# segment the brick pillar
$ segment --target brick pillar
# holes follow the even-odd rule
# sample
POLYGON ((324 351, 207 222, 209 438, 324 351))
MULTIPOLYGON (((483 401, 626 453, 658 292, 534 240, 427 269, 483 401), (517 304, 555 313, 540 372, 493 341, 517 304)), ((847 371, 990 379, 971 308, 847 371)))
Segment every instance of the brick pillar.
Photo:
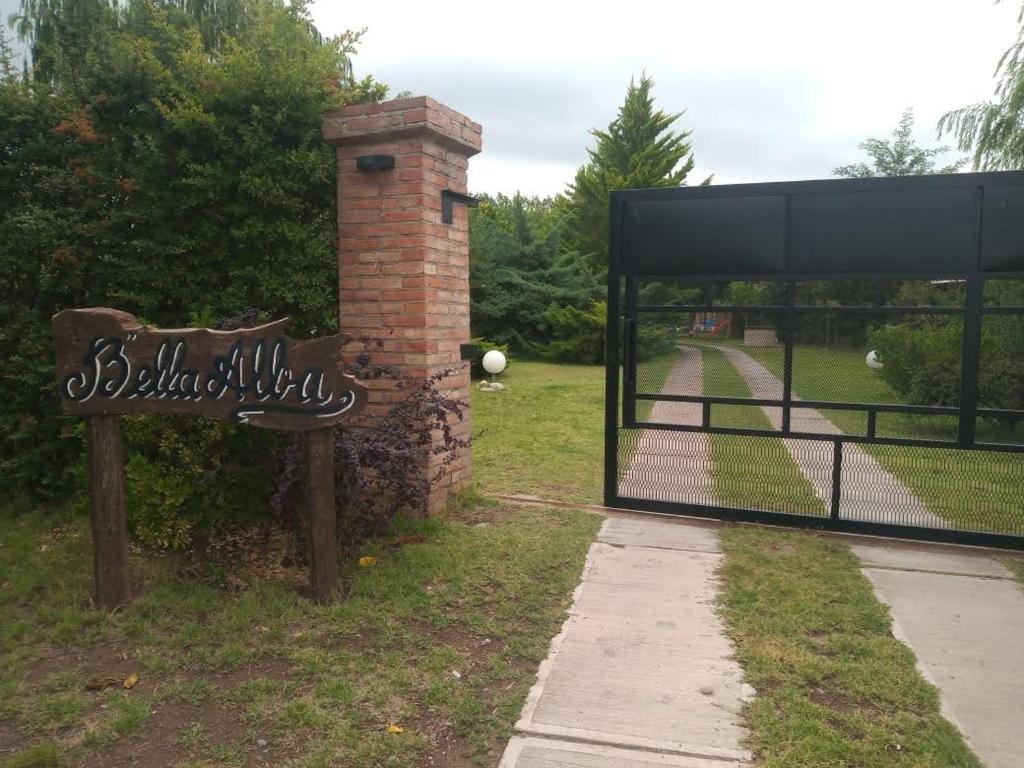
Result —
MULTIPOLYGON (((469 284, 468 213, 464 206, 455 204, 453 224, 442 224, 442 190, 467 193, 468 158, 481 150, 481 125, 425 96, 381 103, 354 105, 326 113, 323 130, 326 140, 336 147, 338 170, 340 321, 343 333, 381 340, 383 347, 371 352, 371 361, 396 367, 418 381, 449 368, 457 372, 440 383, 448 395, 469 401, 469 364, 460 360, 460 345, 469 341, 469 284), (371 155, 394 156, 393 170, 357 170, 357 157, 371 155)), ((445 505, 449 492, 467 481, 471 471, 469 450, 449 466, 432 494, 431 512, 445 505)), ((368 409, 381 411, 402 394, 387 385, 371 388, 368 409)), ((454 426, 454 433, 467 438, 471 430, 468 411, 464 421, 454 426)), ((437 472, 436 459, 424 470, 432 476, 437 472)))

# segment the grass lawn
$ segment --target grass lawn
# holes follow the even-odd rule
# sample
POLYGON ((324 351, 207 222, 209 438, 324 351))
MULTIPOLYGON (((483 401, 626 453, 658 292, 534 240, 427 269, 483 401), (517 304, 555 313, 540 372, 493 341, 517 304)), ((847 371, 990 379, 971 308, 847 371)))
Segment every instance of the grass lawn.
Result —
MULTIPOLYGON (((710 435, 714 468, 715 493, 721 504, 744 508, 754 508, 814 515, 827 515, 826 509, 780 439, 729 435, 710 435)), ((725 397, 751 397, 751 392, 747 384, 721 351, 710 346, 700 346, 706 391, 708 382, 714 382, 715 395, 725 397)), ((719 427, 762 429, 771 430, 771 424, 762 410, 755 406, 714 405, 712 409, 712 425, 719 427)))
POLYGON ((368 544, 358 553, 377 556, 374 567, 347 569, 348 598, 332 606, 316 606, 299 597, 294 583, 304 580, 303 570, 264 563, 262 572, 191 573, 184 562, 168 558, 132 558, 145 593, 126 609, 110 615, 88 608, 91 571, 87 520, 65 514, 0 514, 0 744, 0 764, 6 768, 125 765, 134 760, 148 768, 229 768, 271 765, 293 768, 405 766, 494 764, 552 636, 557 632, 600 520, 585 513, 514 508, 484 501, 441 520, 400 522, 388 537, 368 544), (126 691, 119 682, 136 673, 138 684, 126 691))
MULTIPOLYGON (((954 728, 940 717, 937 693, 917 674, 913 654, 892 636, 888 611, 877 600, 846 545, 804 532, 781 532, 738 526, 723 530, 722 608, 748 679, 759 693, 745 714, 760 765, 767 768, 857 765, 862 768, 901 766, 980 766, 954 728)), ((477 426, 515 422, 515 450, 491 435, 477 441, 474 458, 478 480, 485 490, 511 488, 536 495, 579 493, 589 476, 596 499, 601 471, 601 370, 516 362, 505 379, 511 390, 507 395, 475 395, 477 426), (588 432, 592 444, 567 465, 560 446, 545 447, 545 434, 572 435, 574 449, 582 448, 581 431, 568 425, 588 418, 596 428, 588 432), (535 397, 552 390, 554 401, 549 405, 534 403, 535 397), (590 389, 593 393, 587 401, 566 394, 590 389)), ((716 490, 722 499, 741 504, 752 496, 777 495, 779 507, 823 514, 823 507, 779 439, 766 439, 756 458, 742 454, 742 440, 713 435, 712 446, 716 462, 716 490)), ((750 396, 745 382, 717 349, 702 349, 703 362, 721 394, 750 396)), ((767 427, 767 418, 758 408, 720 407, 713 409, 715 424, 767 427)))
POLYGON ((602 500, 604 425, 604 367, 568 365, 515 361, 499 379, 508 387, 505 392, 487 393, 473 389, 472 399, 474 426, 473 463, 474 480, 484 493, 524 493, 557 500, 598 503, 602 500))
POLYGON ((1024 557, 1016 556, 1009 556, 1004 558, 1004 562, 1015 574, 1024 587, 1024 557))
MULTIPOLYGON (((659 355, 647 361, 638 364, 638 376, 637 391, 650 394, 656 394, 661 392, 669 375, 679 358, 678 352, 672 352, 665 354, 659 355)), ((656 401, 650 400, 637 400, 636 405, 636 420, 643 421, 648 419, 656 401)))
MULTIPOLYGON (((513 507, 481 498, 435 521, 400 521, 389 535, 366 545, 358 552, 378 558, 371 568, 346 567, 347 598, 333 606, 314 606, 297 595, 306 571, 270 558, 254 568, 195 570, 186 559, 133 557, 143 595, 124 610, 109 615, 89 609, 90 570, 87 520, 64 513, 14 514, 0 509, 0 709, 0 765, 4 768, 97 768, 130 763, 161 768, 440 766, 494 765, 552 636, 557 632, 600 520, 584 513, 513 507), (140 677, 131 691, 119 686, 132 673, 140 677), (89 691, 107 678, 116 686, 89 691)), ((954 729, 939 716, 936 692, 916 673, 912 654, 891 636, 889 620, 845 545, 803 532, 784 533, 738 526, 723 531, 722 609, 749 681, 759 693, 746 712, 760 766, 978 766, 954 729)), ((514 491, 579 501, 599 500, 602 471, 603 368, 516 362, 502 379, 510 389, 504 394, 475 393, 474 477, 484 492, 514 491)), ((738 502, 755 485, 783 508, 821 514, 821 506, 779 439, 767 439, 756 457, 744 457, 730 439, 713 436, 717 489, 722 498, 738 502)), ((749 394, 743 381, 718 350, 701 350, 710 377, 739 395, 749 394)), ((764 427, 767 418, 758 409, 717 407, 715 423, 764 427)))
POLYGON ((722 539, 725 556, 721 570, 723 612, 748 681, 757 691, 756 699, 746 707, 747 722, 762 768, 819 768, 823 766, 856 766, 860 768, 981 767, 954 727, 941 717, 938 692, 917 673, 913 652, 892 637, 889 613, 876 599, 855 558, 844 544, 800 532, 781 532, 739 526, 723 529, 722 539))
MULTIPOLYGON (((934 512, 960 527, 967 529, 1024 534, 1024 455, 1018 454, 865 445, 865 449, 913 491, 934 512)), ((860 351, 817 347, 794 348, 793 389, 803 399, 890 403, 899 402, 899 398, 877 372, 867 368, 860 351)), ((950 418, 924 420, 910 415, 879 415, 878 427, 880 435, 946 439, 955 434, 955 422, 950 418)), ((829 410, 823 414, 845 432, 865 434, 866 416, 852 412, 829 410)), ((745 352, 781 378, 781 358, 774 350, 743 348, 745 352)))

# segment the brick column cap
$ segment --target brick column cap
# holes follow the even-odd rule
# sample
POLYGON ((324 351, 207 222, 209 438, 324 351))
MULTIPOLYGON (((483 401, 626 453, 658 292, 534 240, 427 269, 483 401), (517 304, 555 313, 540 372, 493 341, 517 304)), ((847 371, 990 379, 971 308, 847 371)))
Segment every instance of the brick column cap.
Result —
POLYGON ((326 141, 334 146, 381 143, 395 140, 430 136, 467 157, 474 155, 481 151, 482 125, 428 97, 421 96, 375 103, 353 104, 327 112, 324 117, 323 134, 326 141))

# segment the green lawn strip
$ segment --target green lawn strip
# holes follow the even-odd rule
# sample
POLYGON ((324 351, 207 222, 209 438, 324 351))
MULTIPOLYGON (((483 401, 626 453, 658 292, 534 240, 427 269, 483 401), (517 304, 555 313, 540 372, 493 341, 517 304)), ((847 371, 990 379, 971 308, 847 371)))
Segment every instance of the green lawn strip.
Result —
POLYGON ((1004 564, 1015 574, 1018 580, 1024 587, 1024 556, 1009 556, 1003 559, 1004 564))
MULTIPOLYGON (((715 491, 720 503, 728 506, 771 509, 805 514, 826 515, 825 507, 780 439, 726 435, 711 435, 711 445, 714 467, 715 491)), ((710 346, 700 346, 706 393, 710 382, 714 382, 715 395, 725 397, 751 397, 751 391, 742 377, 721 351, 710 346)), ((755 406, 712 405, 712 425, 718 427, 762 429, 771 430, 771 424, 762 410, 755 406)))
POLYGON ((854 556, 844 544, 799 532, 781 532, 739 526, 723 529, 721 540, 725 556, 720 572, 722 610, 748 682, 758 691, 755 699, 744 709, 752 743, 762 768, 853 766, 864 768, 981 766, 955 728, 941 716, 938 692, 917 673, 913 652, 892 637, 889 612, 877 601, 854 556))
MULTIPOLYGON (((1019 454, 871 445, 863 445, 884 467, 895 475, 919 497, 930 510, 960 527, 978 530, 1024 534, 1024 456, 1019 454)), ((861 351, 818 347, 799 347, 794 349, 793 389, 801 398, 812 400, 844 400, 851 402, 896 403, 899 398, 877 372, 866 367, 861 351)), ((910 415, 879 415, 879 434, 946 439, 956 432, 951 420, 944 420, 944 426, 936 427, 910 415)), ((865 434, 865 415, 848 411, 826 410, 824 415, 843 431, 852 434, 865 434)), ((744 347, 745 352, 781 378, 781 358, 769 350, 744 347)))
POLYGON ((559 365, 546 363, 515 361, 501 378, 508 390, 499 393, 472 391, 474 480, 485 493, 527 493, 557 500, 597 503, 602 499, 602 472, 604 436, 604 367, 597 366, 559 365))
POLYGON ((584 513, 504 506, 483 502, 443 520, 398 521, 389 535, 369 543, 358 552, 378 557, 374 567, 347 566, 348 597, 331 606, 314 606, 284 579, 302 577, 298 568, 279 578, 255 578, 224 587, 211 576, 184 578, 170 557, 134 558, 148 581, 145 593, 123 611, 108 615, 88 608, 91 572, 87 521, 67 515, 0 515, 0 690, 0 727, 13 730, 20 742, 10 765, 117 764, 117 756, 144 742, 166 708, 199 707, 181 726, 175 742, 179 761, 212 766, 238 765, 260 737, 268 741, 274 763, 283 766, 345 765, 352 767, 423 764, 441 737, 482 764, 495 762, 551 638, 558 630, 600 520, 584 513), (119 677, 131 671, 141 676, 134 690, 85 691, 85 682, 100 673, 119 677), (231 740, 214 741, 206 736, 210 719, 230 723, 231 740), (387 733, 389 724, 403 727, 402 733, 387 733))
MULTIPOLYGON (((677 351, 657 356, 637 365, 643 369, 643 385, 638 384, 638 391, 650 394, 657 394, 661 392, 672 369, 680 359, 680 355, 677 351)), ((657 401, 647 400, 636 400, 636 417, 638 421, 646 421, 657 401)))

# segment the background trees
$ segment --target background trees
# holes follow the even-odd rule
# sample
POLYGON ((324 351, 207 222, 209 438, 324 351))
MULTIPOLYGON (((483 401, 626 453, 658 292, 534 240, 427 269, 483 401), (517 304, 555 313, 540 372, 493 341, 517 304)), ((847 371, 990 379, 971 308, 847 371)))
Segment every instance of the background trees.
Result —
POLYGON ((914 117, 912 109, 907 109, 901 117, 898 127, 893 131, 891 140, 870 138, 858 146, 869 155, 870 163, 860 162, 838 167, 833 170, 834 175, 849 178, 864 178, 886 176, 916 175, 938 173, 954 173, 963 165, 963 161, 959 160, 936 169, 936 159, 947 151, 948 147, 923 148, 917 145, 913 138, 914 117))
POLYGON ((999 60, 996 70, 997 84, 994 101, 982 102, 948 112, 940 121, 938 130, 955 135, 960 150, 972 152, 972 160, 975 170, 1012 170, 1024 168, 1024 4, 1017 19, 1021 26, 1015 41, 999 60))
MULTIPOLYGON (((653 80, 644 74, 638 83, 631 80, 622 106, 606 130, 593 130, 596 145, 588 151, 590 160, 579 169, 567 191, 564 205, 569 233, 568 242, 576 250, 585 255, 595 269, 601 271, 607 269, 608 251, 608 201, 611 190, 642 188, 671 187, 684 185, 695 164, 688 132, 671 130, 683 112, 669 114, 654 108, 653 80)), ((710 177, 702 183, 710 183, 710 177)))
MULTIPOLYGON (((351 101, 382 98, 385 88, 370 79, 354 80, 349 62, 359 35, 323 40, 311 25, 304 3, 269 0, 205 3, 171 0, 25 0, 14 26, 32 46, 32 67, 25 79, 7 62, 0 70, 0 286, 0 481, 5 491, 22 490, 57 499, 71 491, 80 449, 78 425, 60 415, 52 374, 51 314, 66 307, 112 305, 159 325, 209 324, 252 308, 265 315, 293 316, 295 334, 328 332, 336 329, 335 158, 320 134, 323 111, 351 101)), ((125 427, 138 459, 129 464, 129 481, 164 478, 163 490, 149 483, 153 502, 181 508, 180 488, 189 487, 194 502, 209 509, 237 508, 238 494, 262 499, 266 489, 253 481, 266 447, 253 446, 257 431, 244 435, 228 425, 169 421, 160 429, 125 427), (186 461, 178 449, 187 444, 195 449, 186 461)))
MULTIPOLYGON (((490 342, 509 345, 513 351, 564 362, 597 363, 603 361, 606 306, 603 301, 607 255, 609 193, 615 189, 680 186, 695 166, 688 132, 671 130, 682 113, 670 114, 654 109, 653 80, 645 75, 639 82, 631 81, 617 116, 605 130, 593 130, 596 143, 565 195, 552 199, 484 197, 479 208, 472 212, 470 230, 473 334, 490 342)), ((650 328, 645 334, 645 349, 654 354, 664 350, 668 336, 650 328)))
POLYGON ((470 241, 471 263, 472 330, 474 335, 496 344, 507 345, 516 353, 540 356, 546 354, 554 332, 551 314, 554 308, 583 308, 602 294, 604 286, 582 258, 565 245, 565 222, 552 199, 524 198, 518 194, 511 198, 502 195, 482 197, 479 207, 471 211, 470 241))

